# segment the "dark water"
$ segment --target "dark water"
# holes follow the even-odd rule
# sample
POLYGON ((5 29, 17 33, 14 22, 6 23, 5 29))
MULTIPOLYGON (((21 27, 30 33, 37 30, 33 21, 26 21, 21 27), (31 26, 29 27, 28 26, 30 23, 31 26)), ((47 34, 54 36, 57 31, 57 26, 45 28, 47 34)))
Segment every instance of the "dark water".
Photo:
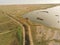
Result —
POLYGON ((25 29, 25 45, 30 45, 30 42, 28 33, 28 29, 26 25, 23 25, 25 29))

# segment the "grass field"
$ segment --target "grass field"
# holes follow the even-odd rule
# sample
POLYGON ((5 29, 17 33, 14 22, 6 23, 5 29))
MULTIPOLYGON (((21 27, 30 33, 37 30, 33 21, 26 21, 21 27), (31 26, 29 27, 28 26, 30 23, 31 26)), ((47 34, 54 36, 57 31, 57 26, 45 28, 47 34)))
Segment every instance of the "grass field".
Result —
POLYGON ((0 17, 0 45, 23 45, 23 32, 21 26, 15 22, 11 19, 6 16, 5 14, 1 14, 0 17))

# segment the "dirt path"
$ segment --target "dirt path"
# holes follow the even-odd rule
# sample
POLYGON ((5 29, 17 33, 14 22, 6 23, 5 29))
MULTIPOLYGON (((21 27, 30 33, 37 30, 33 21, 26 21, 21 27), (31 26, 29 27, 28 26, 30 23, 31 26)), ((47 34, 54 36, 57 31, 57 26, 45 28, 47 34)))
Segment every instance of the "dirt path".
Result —
POLYGON ((7 15, 9 18, 13 20, 21 26, 23 31, 23 45, 25 45, 25 30, 23 26, 20 22, 20 21, 9 15, 7 15))
MULTIPOLYGON (((28 28, 27 28, 27 31, 28 31, 29 41, 30 41, 30 45, 33 45, 32 35, 31 35, 31 29, 30 29, 30 25, 27 22, 23 22, 27 20, 18 19, 16 17, 14 17, 8 14, 6 15, 10 18, 16 21, 17 23, 19 23, 19 24, 26 24, 26 25, 28 28)), ((24 39, 23 39, 23 45, 25 45, 25 40, 26 38, 25 38, 25 33, 26 33, 25 30, 23 30, 23 37, 24 39)), ((24 29, 24 28, 23 28, 24 29)))

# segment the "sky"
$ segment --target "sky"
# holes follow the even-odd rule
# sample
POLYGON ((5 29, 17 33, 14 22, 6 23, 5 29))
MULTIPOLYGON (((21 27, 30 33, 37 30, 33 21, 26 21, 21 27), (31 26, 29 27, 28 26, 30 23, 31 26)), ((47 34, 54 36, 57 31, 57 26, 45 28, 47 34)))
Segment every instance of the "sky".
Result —
POLYGON ((56 3, 60 3, 60 0, 0 0, 0 5, 11 4, 45 4, 56 3))

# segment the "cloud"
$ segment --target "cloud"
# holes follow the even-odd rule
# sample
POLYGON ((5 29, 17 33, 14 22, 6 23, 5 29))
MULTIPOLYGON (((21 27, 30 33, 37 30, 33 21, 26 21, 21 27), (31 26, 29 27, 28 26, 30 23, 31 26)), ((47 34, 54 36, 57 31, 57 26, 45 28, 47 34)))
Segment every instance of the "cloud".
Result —
POLYGON ((0 4, 37 4, 48 3, 60 3, 60 0, 0 0, 0 4))

